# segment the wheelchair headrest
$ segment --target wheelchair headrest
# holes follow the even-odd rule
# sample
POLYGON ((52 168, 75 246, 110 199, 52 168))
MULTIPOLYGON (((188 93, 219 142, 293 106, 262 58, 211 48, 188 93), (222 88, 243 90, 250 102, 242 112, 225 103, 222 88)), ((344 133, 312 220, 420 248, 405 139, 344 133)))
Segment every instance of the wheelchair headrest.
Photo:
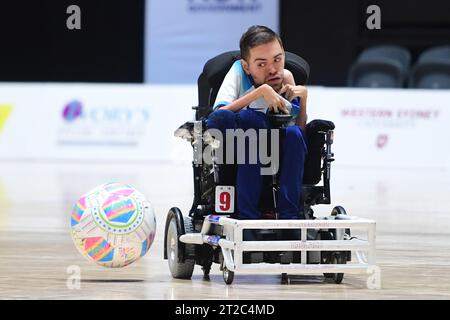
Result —
POLYGON ((230 69, 232 65, 235 61, 240 59, 240 51, 230 51, 218 55, 215 57, 207 61, 203 69, 202 75, 207 79, 209 85, 213 88, 218 88, 222 83, 227 73, 230 69))
MULTIPOLYGON (((218 55, 215 57, 207 61, 200 76, 198 82, 199 88, 199 100, 202 100, 202 97, 208 97, 208 101, 199 101, 199 105, 205 106, 214 103, 215 97, 227 73, 235 61, 241 58, 240 51, 230 51, 218 55)), ((294 77, 296 84, 305 85, 308 79, 310 70, 308 64, 304 59, 297 55, 289 52, 285 52, 285 68, 291 71, 294 77)))

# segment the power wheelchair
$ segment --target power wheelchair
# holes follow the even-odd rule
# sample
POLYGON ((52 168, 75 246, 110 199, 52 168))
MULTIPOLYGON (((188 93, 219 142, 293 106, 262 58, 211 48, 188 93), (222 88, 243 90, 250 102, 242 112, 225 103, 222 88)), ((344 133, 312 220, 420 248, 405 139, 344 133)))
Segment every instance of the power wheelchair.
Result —
MULTIPOLYGON (((233 202, 227 202, 234 194, 237 165, 193 162, 194 192, 194 200, 189 213, 185 215, 176 207, 170 209, 166 218, 164 241, 164 258, 168 259, 170 272, 174 278, 191 279, 195 264, 202 266, 204 279, 208 279, 212 264, 219 263, 225 283, 232 284, 236 271, 247 270, 258 273, 281 273, 281 283, 289 283, 288 273, 314 274, 321 273, 336 283, 341 283, 345 272, 364 272, 375 263, 374 247, 375 235, 375 221, 348 216, 342 206, 334 206, 329 217, 315 218, 312 207, 316 204, 331 204, 330 189, 330 170, 334 155, 331 151, 334 125, 331 121, 321 120, 313 120, 307 124, 305 129, 308 151, 305 161, 302 192, 299 201, 302 211, 299 220, 277 220, 276 194, 278 186, 276 174, 264 177, 260 205, 262 220, 239 220, 238 213, 233 202), (367 231, 367 240, 352 238, 350 234, 353 228, 361 228, 367 231), (248 229, 253 229, 257 238, 247 242, 243 235, 248 229), (285 230, 298 230, 297 237, 286 238, 285 230), (358 263, 345 265, 352 259, 352 250, 356 250, 358 263), (368 262, 363 252, 369 252, 368 262), (224 209, 223 203, 224 197, 227 204, 224 209)), ((224 78, 234 61, 241 58, 239 51, 232 51, 218 55, 207 62, 198 80, 199 105, 195 107, 195 121, 187 121, 175 131, 175 135, 189 141, 193 147, 194 153, 216 143, 213 139, 204 138, 201 134, 205 129, 205 120, 212 111, 212 106, 224 78)), ((285 68, 291 71, 297 84, 305 85, 309 76, 309 65, 303 58, 286 51, 285 68)), ((274 127, 284 128, 291 119, 291 115, 269 114, 269 118, 274 127)))

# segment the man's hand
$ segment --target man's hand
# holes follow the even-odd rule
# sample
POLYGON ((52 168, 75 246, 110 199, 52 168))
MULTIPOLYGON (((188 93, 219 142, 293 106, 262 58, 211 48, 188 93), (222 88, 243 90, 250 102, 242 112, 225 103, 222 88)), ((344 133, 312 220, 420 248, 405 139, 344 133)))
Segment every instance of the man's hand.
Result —
POLYGON ((284 102, 282 97, 270 86, 266 84, 262 84, 258 89, 260 93, 266 102, 270 111, 277 113, 280 111, 286 114, 290 113, 289 112, 284 102))
POLYGON ((307 88, 304 86, 299 85, 295 86, 290 84, 287 84, 283 86, 284 87, 280 90, 279 94, 282 94, 286 93, 286 99, 290 101, 297 97, 300 97, 302 104, 306 103, 307 95, 307 88))

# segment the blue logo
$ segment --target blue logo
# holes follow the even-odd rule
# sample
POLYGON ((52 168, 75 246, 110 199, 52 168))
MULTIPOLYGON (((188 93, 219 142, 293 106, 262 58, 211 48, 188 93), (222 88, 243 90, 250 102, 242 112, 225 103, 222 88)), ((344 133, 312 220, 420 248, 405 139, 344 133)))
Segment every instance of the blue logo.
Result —
POLYGON ((78 119, 84 119, 82 120, 98 123, 118 123, 136 125, 147 123, 150 117, 149 110, 146 108, 140 108, 138 107, 134 108, 119 106, 101 106, 85 108, 79 100, 73 100, 64 106, 62 117, 68 122, 72 122, 78 119))
POLYGON ((77 101, 78 100, 73 100, 66 105, 63 110, 63 118, 67 121, 71 122, 73 121, 82 115, 82 110, 83 108, 81 102, 77 101))

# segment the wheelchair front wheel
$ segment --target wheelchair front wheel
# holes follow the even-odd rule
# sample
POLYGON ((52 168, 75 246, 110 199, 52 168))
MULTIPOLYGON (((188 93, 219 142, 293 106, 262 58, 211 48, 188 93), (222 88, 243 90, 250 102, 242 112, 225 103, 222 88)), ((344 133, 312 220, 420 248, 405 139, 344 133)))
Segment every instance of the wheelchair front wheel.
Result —
MULTIPOLYGON (((337 252, 332 254, 329 264, 346 264, 346 260, 343 254, 337 252)), ((332 279, 336 284, 340 284, 342 282, 344 275, 344 273, 324 273, 325 278, 328 279, 332 279)))
POLYGON ((341 215, 347 215, 346 210, 341 206, 335 206, 332 211, 331 214, 332 216, 341 215))
MULTIPOLYGON (((334 216, 339 218, 339 216, 346 216, 347 214, 345 209, 341 206, 335 206, 332 211, 330 216, 334 216)), ((346 228, 345 230, 344 239, 350 239, 351 237, 351 232, 349 228, 346 228)), ((347 251, 345 254, 346 254, 346 261, 351 261, 351 251, 347 251)))
POLYGON ((226 265, 224 260, 222 260, 220 268, 222 270, 224 282, 228 285, 229 285, 233 282, 234 278, 234 272, 227 269, 226 265))
MULTIPOLYGON (((342 254, 337 253, 333 255, 332 262, 334 264, 345 264, 346 262, 346 260, 342 254)), ((336 284, 340 284, 342 282, 344 275, 344 273, 335 273, 333 279, 336 284)))
POLYGON ((224 267, 223 270, 223 276, 224 282, 228 285, 229 285, 233 282, 234 278, 234 272, 227 269, 227 267, 224 267))
MULTIPOLYGON (((170 272, 174 278, 183 279, 190 279, 192 276, 195 264, 195 260, 191 258, 194 255, 195 249, 194 245, 190 244, 186 244, 182 245, 179 240, 181 235, 179 229, 178 231, 176 214, 170 219, 167 231, 166 244, 167 256, 170 272), (179 256, 180 250, 184 249, 183 256, 185 257, 184 261, 180 261, 179 256)), ((184 223, 185 233, 193 233, 193 228, 191 218, 184 217, 183 221, 184 223)))

